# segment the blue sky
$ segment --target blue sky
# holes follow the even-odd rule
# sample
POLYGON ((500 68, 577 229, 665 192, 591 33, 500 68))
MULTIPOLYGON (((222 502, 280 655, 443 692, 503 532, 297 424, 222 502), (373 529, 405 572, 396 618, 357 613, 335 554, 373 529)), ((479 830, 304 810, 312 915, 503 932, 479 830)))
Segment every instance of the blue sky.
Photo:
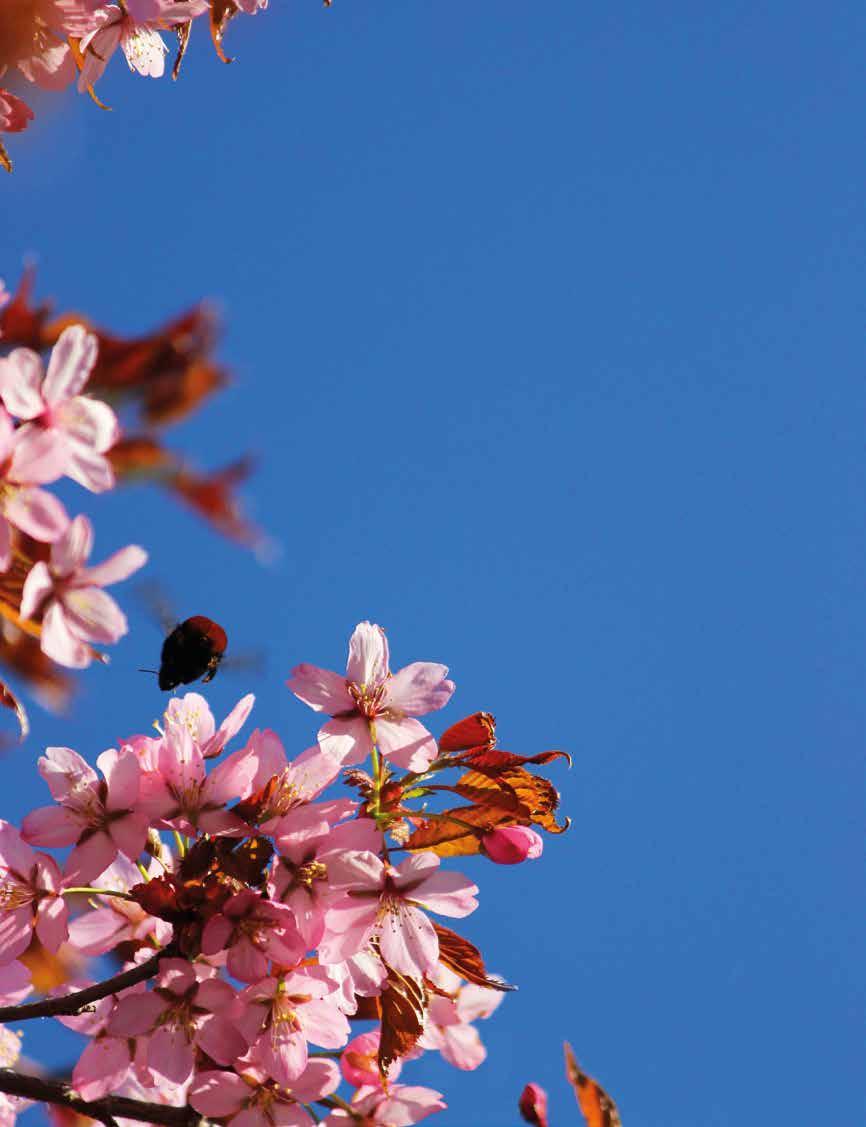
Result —
MULTIPOLYGON (((224 68, 199 34, 178 84, 133 78, 117 60, 100 88, 110 115, 81 98, 42 105, 38 129, 11 142, 17 172, 1 184, 0 273, 14 283, 25 254, 39 256, 41 290, 121 331, 142 331, 204 294, 223 305, 233 388, 176 436, 214 465, 247 448, 262 455, 248 498, 282 550, 267 569, 150 493, 73 500, 96 517, 99 550, 141 540, 182 611, 220 618, 236 650, 266 649, 266 674, 219 676, 208 694, 217 713, 253 687, 256 724, 275 728, 297 752, 312 742, 316 719, 283 688, 288 669, 300 659, 340 668, 353 623, 370 617, 388 628, 395 664, 422 658, 448 662, 459 689, 441 725, 480 707, 496 713, 503 747, 523 752, 566 747, 576 765, 551 767, 574 827, 535 864, 509 870, 467 861, 482 883, 481 906, 464 928, 519 991, 482 1030, 491 1057, 474 1075, 428 1062, 406 1074, 447 1092, 442 1127, 515 1124, 517 1094, 529 1078, 550 1088, 556 1127, 579 1121, 560 1066, 563 1038, 617 1098, 627 1127, 677 1127, 854 1122, 863 1117, 863 865, 864 589, 863 428, 864 158, 859 136, 866 16, 861 5, 763 4, 404 4, 336 1, 332 9, 274 0, 268 13, 232 25, 224 68)), ((136 667, 153 663, 161 640, 125 592, 135 627, 108 670, 92 670, 70 720, 35 715, 31 742, 5 761, 11 818, 45 798, 30 765, 42 744, 66 743, 91 756, 157 717, 164 700, 136 667)))

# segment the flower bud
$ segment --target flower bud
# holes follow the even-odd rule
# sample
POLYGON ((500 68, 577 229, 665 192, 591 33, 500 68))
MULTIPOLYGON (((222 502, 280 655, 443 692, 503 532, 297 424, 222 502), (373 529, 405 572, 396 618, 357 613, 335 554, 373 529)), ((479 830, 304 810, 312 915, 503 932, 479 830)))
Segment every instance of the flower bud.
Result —
POLYGON ((547 1110, 547 1095, 545 1090, 536 1083, 528 1083, 521 1094, 518 1105, 522 1118, 528 1123, 540 1127, 548 1127, 547 1110))
POLYGON ((481 842, 483 852, 493 861, 498 864, 517 864, 529 859, 537 859, 543 851, 543 841, 539 834, 529 827, 517 826, 499 827, 484 835, 481 842))

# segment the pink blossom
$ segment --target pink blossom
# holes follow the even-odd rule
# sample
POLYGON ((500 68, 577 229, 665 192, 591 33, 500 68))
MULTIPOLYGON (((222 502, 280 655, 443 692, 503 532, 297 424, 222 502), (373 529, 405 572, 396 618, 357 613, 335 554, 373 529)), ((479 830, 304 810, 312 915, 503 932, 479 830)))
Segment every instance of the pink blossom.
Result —
POLYGON ((280 1085, 289 1086, 306 1069, 308 1058, 307 1041, 326 1049, 340 1049, 349 1037, 349 1022, 333 1000, 334 984, 321 978, 302 973, 290 973, 263 979, 246 988, 239 997, 243 1015, 238 1025, 251 1044, 255 1044, 257 1059, 268 1075, 280 1085))
POLYGON ((22 839, 17 829, 5 821, 0 821, 0 965, 10 963, 28 948, 34 929, 40 941, 47 950, 55 953, 67 938, 67 908, 61 893, 62 882, 59 868, 53 859, 43 854, 34 852, 22 839))
POLYGON ((510 826, 496 828, 484 835, 481 841, 482 851, 495 863, 508 865, 520 863, 528 859, 537 859, 543 852, 543 841, 539 834, 531 828, 522 826, 510 826))
POLYGON ((135 861, 144 848, 148 828, 145 816, 137 809, 140 781, 140 767, 132 751, 109 749, 98 756, 97 765, 105 779, 103 783, 79 754, 68 748, 50 747, 39 761, 39 770, 59 805, 40 808, 27 815, 22 826, 22 836, 29 842, 50 847, 75 846, 67 861, 66 870, 68 881, 90 881, 108 868, 120 852, 135 861))
POLYGON ((189 692, 180 697, 174 697, 169 701, 165 714, 166 725, 177 724, 187 726, 194 742, 205 759, 217 757, 247 720, 255 701, 254 694, 247 694, 238 702, 217 729, 213 715, 205 698, 197 692, 189 692))
POLYGON ((335 822, 353 812, 357 804, 346 798, 324 803, 311 803, 298 807, 275 822, 269 832, 274 836, 278 851, 268 889, 272 898, 288 905, 292 910, 299 930, 308 949, 317 947, 325 931, 325 911, 333 895, 329 879, 328 863, 331 857, 345 851, 369 850, 375 853, 381 848, 383 837, 372 819, 362 818, 336 826, 335 822))
POLYGON ((212 968, 182 959, 163 959, 152 991, 120 1000, 107 1025, 108 1034, 120 1037, 138 1037, 149 1033, 146 1061, 149 1069, 159 1077, 177 1084, 185 1083, 193 1073, 196 1048, 200 1048, 218 1064, 228 1065, 247 1050, 247 1042, 236 1026, 237 1007, 235 991, 227 982, 217 979, 212 968))
POLYGON ((0 465, 2 469, 2 487, 0 491, 0 570, 7 571, 11 564, 12 525, 41 542, 55 542, 67 529, 69 520, 63 505, 53 494, 37 487, 39 483, 55 482, 63 473, 63 463, 50 441, 46 444, 44 437, 28 435, 21 430, 16 431, 7 412, 0 407, 0 465))
POLYGON ((287 758, 282 743, 276 733, 268 729, 262 731, 255 729, 247 744, 247 752, 256 761, 256 770, 249 787, 250 794, 264 787, 274 776, 278 777, 270 793, 267 808, 263 811, 260 819, 264 828, 268 829, 273 820, 314 799, 338 777, 342 766, 340 761, 323 752, 318 745, 307 749, 290 763, 287 758))
POLYGON ((264 900, 251 890, 243 890, 229 900, 220 914, 211 917, 204 929, 201 946, 203 955, 212 956, 228 949, 227 967, 229 974, 243 982, 257 982, 267 976, 269 959, 282 967, 292 967, 302 956, 305 949, 290 910, 283 905, 264 900))
POLYGON ((288 683, 294 694, 316 711, 325 712, 333 718, 320 729, 318 736, 322 749, 344 763, 351 764, 363 761, 375 746, 398 766, 422 772, 436 758, 437 748, 434 738, 414 717, 442 708, 451 697, 455 686, 447 677, 447 666, 428 662, 414 662, 392 675, 389 668, 389 651, 384 629, 363 621, 356 628, 350 640, 346 676, 305 663, 296 667, 288 683))
POLYGON ((14 350, 6 360, 0 362, 0 396, 9 412, 21 420, 29 420, 21 431, 28 436, 43 430, 49 435, 63 463, 63 472, 91 491, 101 492, 113 487, 114 477, 106 453, 120 436, 116 414, 106 403, 79 394, 88 380, 96 361, 98 345, 96 337, 79 325, 71 325, 63 331, 54 347, 44 377, 41 359, 37 353, 21 348, 14 350))
POLYGON ((109 60, 119 46, 123 52, 130 70, 144 76, 158 78, 164 74, 167 48, 157 29, 186 23, 207 9, 206 0, 127 0, 122 8, 113 4, 98 9, 95 15, 95 26, 81 41, 80 47, 84 60, 79 81, 79 89, 83 91, 93 86, 102 75, 109 60))
MULTIPOLYGON (((340 1058, 340 1069, 345 1080, 354 1087, 371 1086, 375 1087, 381 1085, 381 1077, 378 1064, 378 1054, 380 1042, 380 1030, 376 1029, 356 1036, 347 1044, 340 1058)), ((402 1061, 398 1058, 391 1065, 388 1071, 389 1084, 398 1078, 402 1069, 402 1061)))
POLYGON ((388 1087, 361 1087, 355 1094, 351 1104, 351 1112, 339 1109, 331 1113, 323 1122, 323 1127, 408 1127, 447 1107, 441 1093, 428 1088, 395 1084, 388 1087))
POLYGON ((90 664, 93 656, 89 643, 113 643, 128 632, 127 620, 115 601, 102 588, 125 579, 143 566, 147 559, 146 551, 137 546, 129 546, 115 553, 102 563, 93 567, 84 566, 92 550, 93 528, 87 517, 79 514, 51 547, 50 563, 38 561, 30 571, 24 585, 20 608, 22 617, 31 618, 41 609, 43 616, 41 650, 60 664, 74 668, 83 668, 90 664))
POLYGON ((486 1058, 486 1050, 477 1031, 471 1022, 489 1017, 501 1003, 503 995, 500 991, 472 984, 461 984, 461 980, 449 970, 440 965, 432 977, 436 985, 450 996, 435 994, 430 998, 424 1031, 418 1042, 420 1048, 439 1051, 445 1060, 462 1071, 475 1070, 486 1058))
POLYGON ((249 1063, 240 1060, 236 1065, 237 1072, 202 1072, 197 1075, 189 1091, 189 1104, 209 1120, 225 1124, 234 1123, 238 1127, 310 1127, 315 1122, 301 1105, 331 1094, 339 1086, 339 1071, 334 1061, 319 1059, 311 1060, 302 1074, 288 1086, 279 1086, 267 1077, 253 1057, 249 1063))
MULTIPOLYGON (((93 956, 114 950, 121 942, 160 947, 164 946, 171 940, 172 928, 169 923, 150 915, 134 901, 111 896, 95 897, 100 906, 81 914, 71 921, 69 927, 70 943, 83 954, 93 956)), ((119 856, 100 876, 100 887, 127 893, 132 886, 141 883, 141 875, 136 865, 123 856, 119 856)), ((161 867, 153 860, 149 870, 150 878, 159 875, 161 867)))
POLYGON ((359 950, 376 935, 384 962, 400 973, 420 977, 432 971, 438 962, 439 948, 436 932, 424 909, 451 917, 465 917, 477 907, 477 886, 458 873, 441 871, 439 857, 431 853, 412 855, 394 869, 371 852, 348 852, 334 858, 329 865, 329 878, 333 887, 343 892, 343 896, 335 900, 326 915, 326 933, 319 949, 320 960, 325 963, 339 962, 359 950))
POLYGON ((245 748, 234 752, 208 773, 202 748, 193 736, 190 724, 183 722, 183 713, 166 713, 165 733, 157 751, 157 769, 146 773, 143 781, 141 807, 158 827, 174 829, 192 836, 201 831, 214 835, 244 836, 250 829, 243 820, 226 809, 226 803, 246 792, 256 767, 255 761, 245 748))
POLYGON ((5 89, 0 87, 0 132, 19 132, 25 129, 34 116, 32 111, 25 102, 5 89))

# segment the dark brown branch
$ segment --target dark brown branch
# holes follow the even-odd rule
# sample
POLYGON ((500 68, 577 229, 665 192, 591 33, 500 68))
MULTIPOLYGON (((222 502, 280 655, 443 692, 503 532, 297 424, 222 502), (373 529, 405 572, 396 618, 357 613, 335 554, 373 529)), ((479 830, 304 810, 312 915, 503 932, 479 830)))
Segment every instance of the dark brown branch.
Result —
POLYGON ((74 1094, 65 1082, 18 1074, 8 1069, 0 1069, 0 1092, 31 1100, 50 1103, 70 1108, 110 1127, 117 1117, 171 1127, 196 1127, 201 1117, 189 1106, 177 1107, 145 1102, 118 1096, 107 1096, 90 1102, 74 1094))
POLYGON ((144 963, 127 971, 122 972, 108 980, 69 994, 32 1003, 0 1007, 0 1023, 6 1023, 44 1017, 76 1014, 85 1006, 155 976, 158 972, 160 961, 164 958, 176 955, 176 950, 171 944, 144 963))

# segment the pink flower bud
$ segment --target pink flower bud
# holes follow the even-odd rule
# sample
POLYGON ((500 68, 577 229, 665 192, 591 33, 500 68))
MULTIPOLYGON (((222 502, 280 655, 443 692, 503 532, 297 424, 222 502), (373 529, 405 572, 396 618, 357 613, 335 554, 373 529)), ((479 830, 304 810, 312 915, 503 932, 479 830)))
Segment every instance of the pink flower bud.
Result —
POLYGON ((483 852, 493 861, 498 864, 517 864, 529 859, 537 859, 543 851, 543 841, 539 834, 529 827, 512 826, 496 828, 483 836, 482 841, 483 852))
POLYGON ((518 1105, 522 1117, 526 1122, 539 1127, 548 1127, 547 1110, 547 1095, 545 1090, 536 1083, 528 1083, 520 1097, 518 1105))

